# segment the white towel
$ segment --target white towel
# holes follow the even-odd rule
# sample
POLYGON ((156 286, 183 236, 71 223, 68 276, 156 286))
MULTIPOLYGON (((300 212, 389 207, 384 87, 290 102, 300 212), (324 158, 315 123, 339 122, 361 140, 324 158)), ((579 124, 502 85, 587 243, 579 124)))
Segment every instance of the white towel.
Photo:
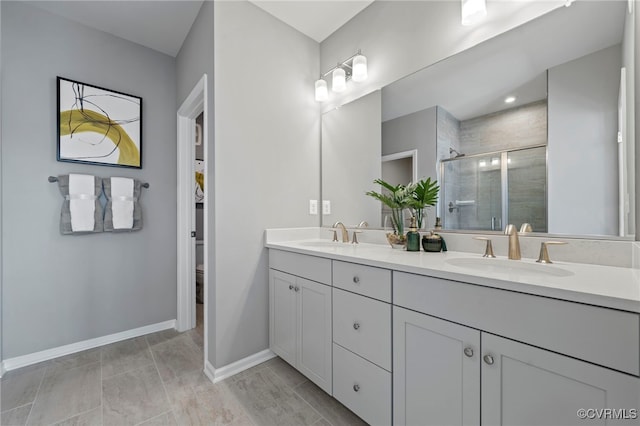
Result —
POLYGON ((111 184, 112 211, 113 229, 129 229, 133 228, 134 218, 133 220, 134 202, 133 194, 134 188, 134 180, 129 178, 111 177, 111 184))
POLYGON ((95 220, 94 216, 95 212, 95 179, 93 175, 69 174, 69 193, 68 198, 70 202, 71 227, 73 232, 89 232, 94 230, 95 224, 95 220))

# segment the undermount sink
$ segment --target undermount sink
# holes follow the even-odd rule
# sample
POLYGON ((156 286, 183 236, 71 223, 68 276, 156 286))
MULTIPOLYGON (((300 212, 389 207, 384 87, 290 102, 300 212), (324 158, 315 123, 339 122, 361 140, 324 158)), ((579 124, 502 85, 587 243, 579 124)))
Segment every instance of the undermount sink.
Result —
POLYGON ((565 277, 573 275, 575 273, 560 267, 546 264, 530 263, 525 261, 488 258, 455 258, 444 261, 449 265, 479 272, 500 273, 512 275, 529 276, 542 276, 565 277))

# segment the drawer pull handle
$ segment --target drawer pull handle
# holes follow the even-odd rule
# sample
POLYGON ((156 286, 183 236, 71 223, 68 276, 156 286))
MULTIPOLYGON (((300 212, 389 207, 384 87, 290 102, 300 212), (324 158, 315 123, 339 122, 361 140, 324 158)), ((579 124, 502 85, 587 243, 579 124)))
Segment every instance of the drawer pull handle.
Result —
POLYGON ((358 330, 360 328, 360 324, 358 322, 354 322, 353 326, 354 330, 358 330))
POLYGON ((356 393, 357 392, 360 390, 360 386, 358 384, 354 384, 353 389, 356 393))
POLYGON ((473 349, 469 347, 465 347, 467 348, 464 348, 464 352, 465 356, 470 357, 472 357, 474 353, 473 349))
POLYGON ((293 285, 289 285, 289 289, 292 290, 294 288, 293 285))
POLYGON ((294 292, 298 292, 299 290, 299 286, 295 286, 294 290, 296 291, 294 292))
POLYGON ((490 355, 485 355, 483 358, 486 364, 491 365, 495 364, 494 363, 494 358, 490 355))
POLYGON ((353 282, 356 284, 357 284, 361 281, 360 280, 358 276, 354 276, 353 278, 353 282))

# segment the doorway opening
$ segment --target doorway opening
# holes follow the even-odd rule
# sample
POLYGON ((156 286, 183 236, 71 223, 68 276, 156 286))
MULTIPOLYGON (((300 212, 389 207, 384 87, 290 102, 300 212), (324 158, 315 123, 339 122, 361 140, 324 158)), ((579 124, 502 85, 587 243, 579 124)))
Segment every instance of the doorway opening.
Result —
POLYGON ((208 133, 207 76, 205 73, 178 110, 177 115, 177 279, 177 316, 176 327, 177 331, 186 331, 197 326, 197 317, 202 318, 205 364, 208 357, 207 319, 208 317, 208 275, 210 271, 208 259, 208 242, 209 204, 213 192, 206 183, 208 174, 208 133), (202 303, 198 309, 197 298, 202 303), (196 286, 196 278, 201 285, 196 286), (200 309, 201 315, 196 315, 200 309))

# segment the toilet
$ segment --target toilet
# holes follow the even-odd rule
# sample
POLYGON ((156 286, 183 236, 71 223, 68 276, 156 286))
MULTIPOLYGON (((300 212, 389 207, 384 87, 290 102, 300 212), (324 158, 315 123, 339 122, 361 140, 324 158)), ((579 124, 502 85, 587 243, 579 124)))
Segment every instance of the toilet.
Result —
POLYGON ((203 304, 203 294, 204 274, 204 265, 199 263, 196 267, 196 303, 203 304))

